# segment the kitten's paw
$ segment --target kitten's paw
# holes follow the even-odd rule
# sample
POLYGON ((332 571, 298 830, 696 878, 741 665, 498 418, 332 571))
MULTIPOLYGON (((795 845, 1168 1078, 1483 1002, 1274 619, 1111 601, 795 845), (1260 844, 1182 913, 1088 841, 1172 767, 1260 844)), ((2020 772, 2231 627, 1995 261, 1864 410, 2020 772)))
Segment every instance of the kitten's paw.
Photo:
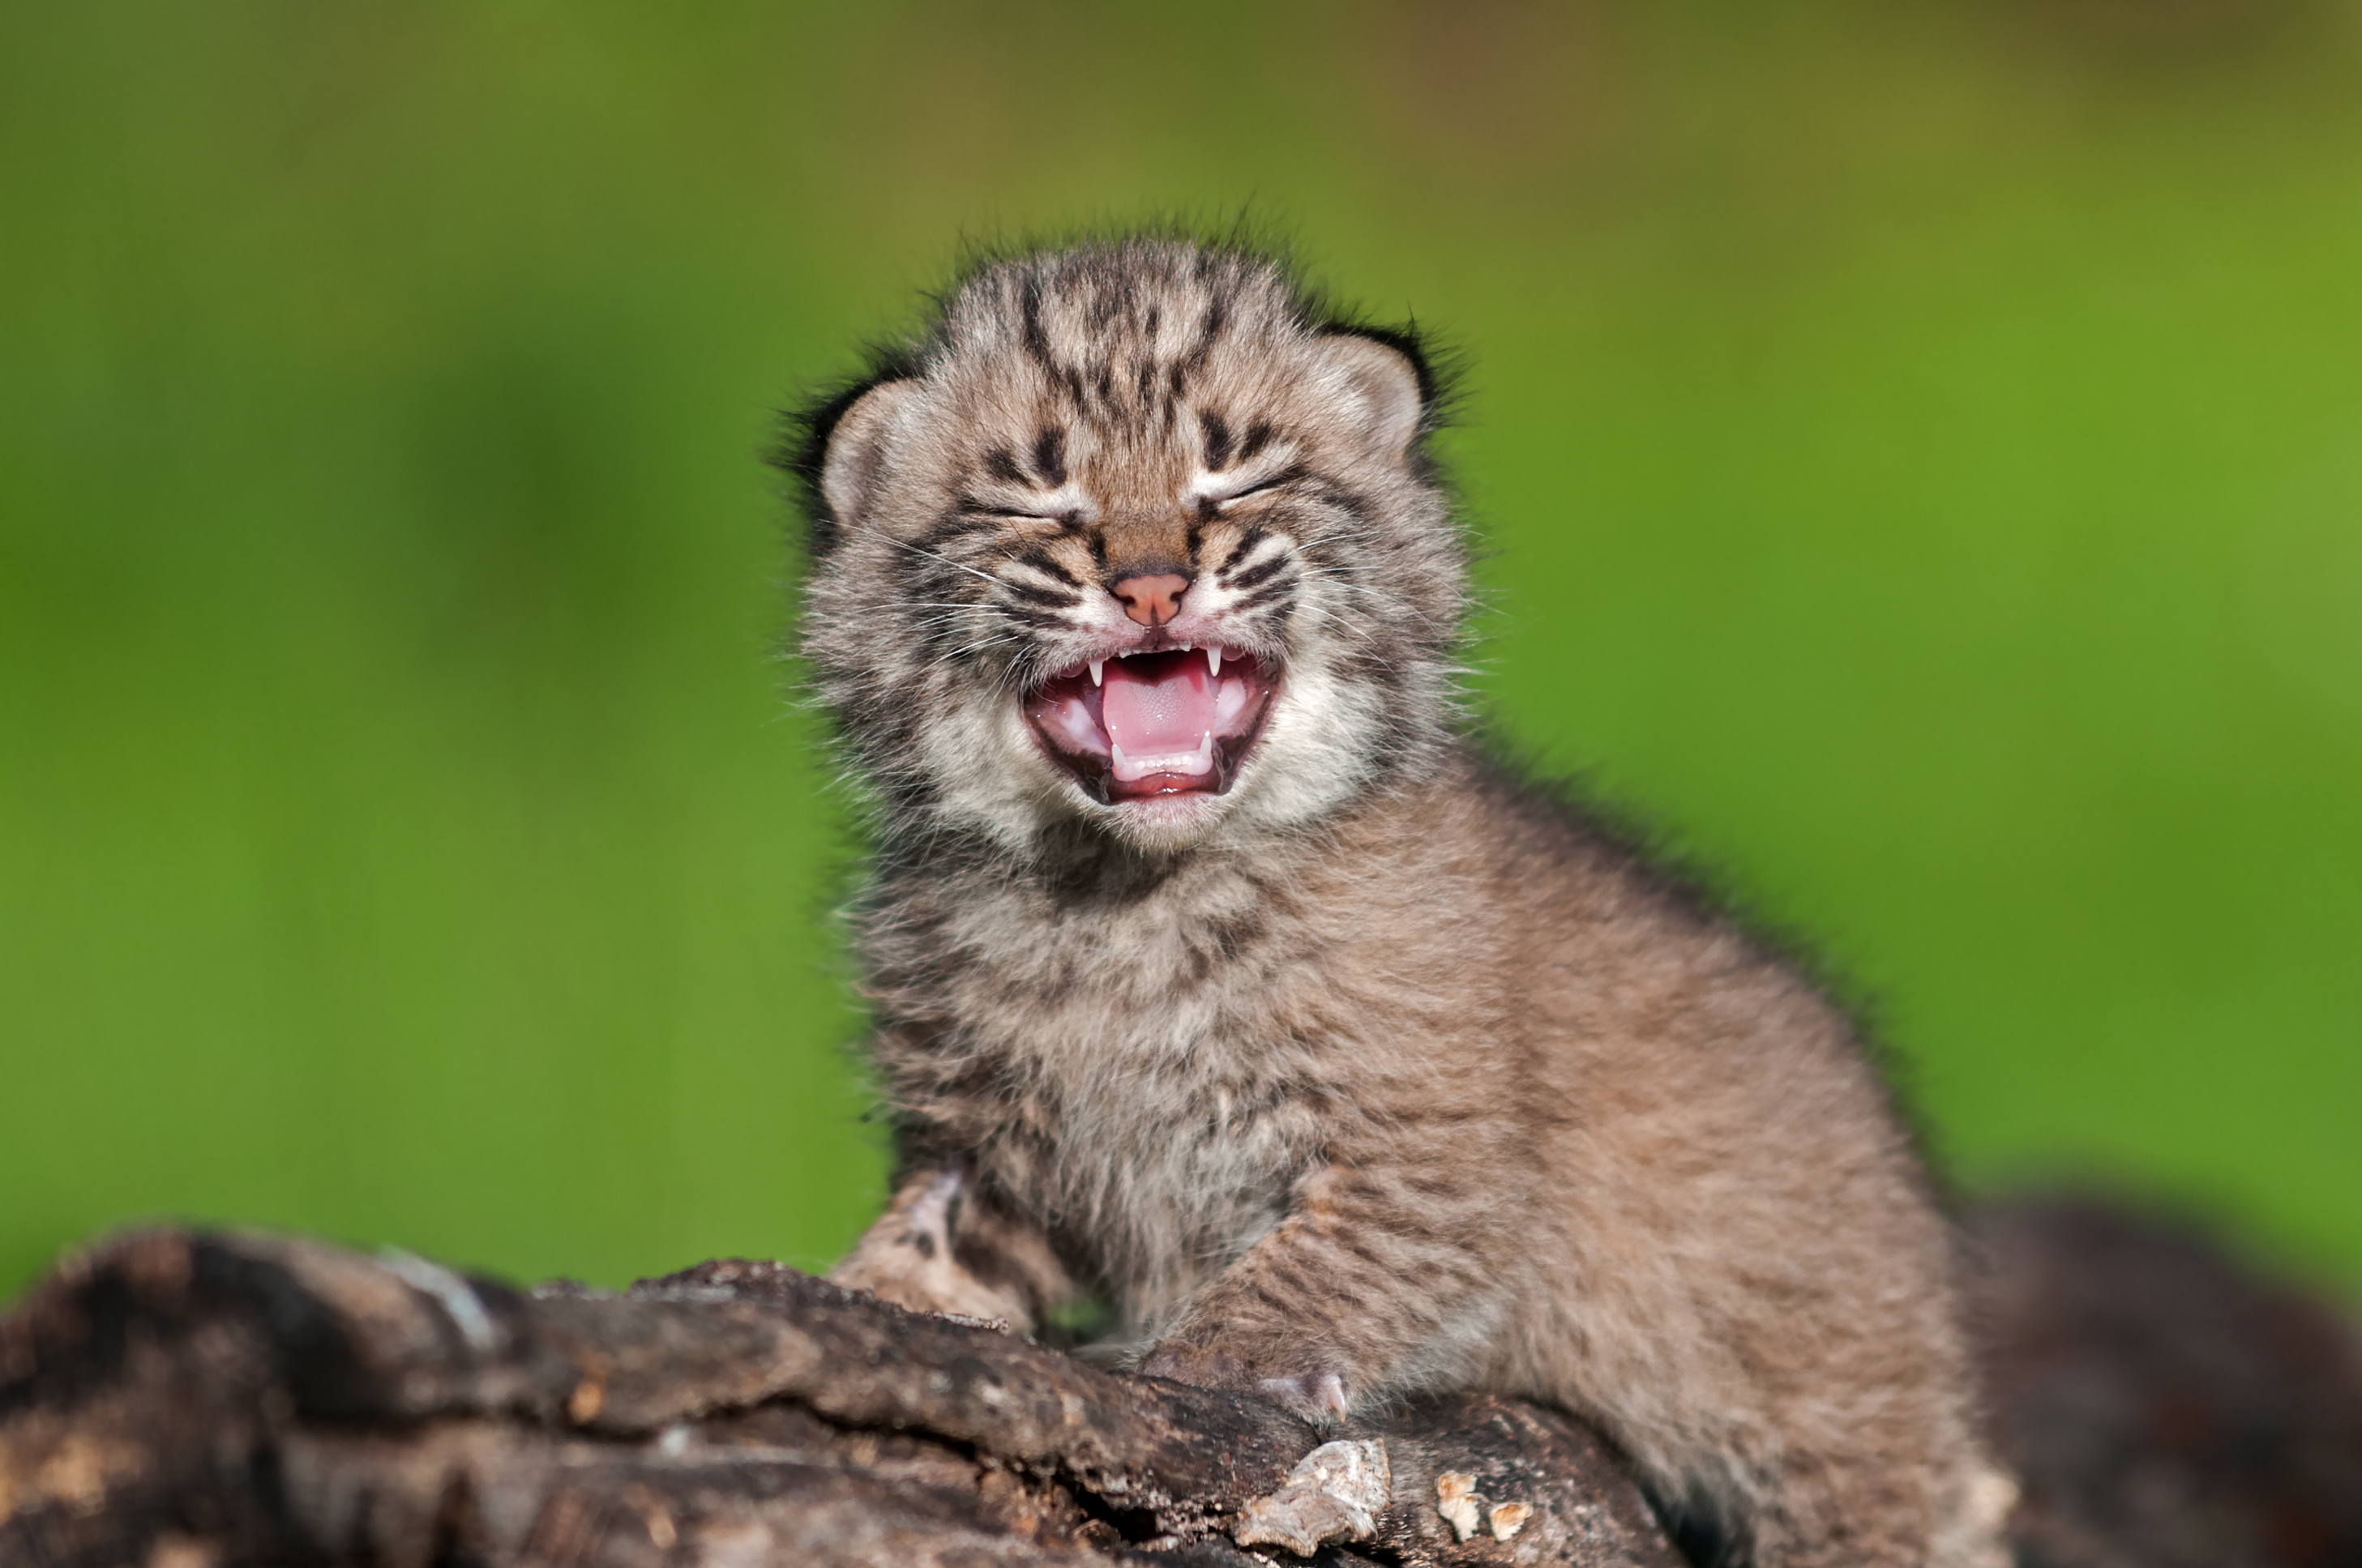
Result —
POLYGON ((1170 1343, 1153 1347, 1135 1368, 1142 1375, 1164 1378, 1199 1387, 1233 1390, 1245 1389, 1254 1381, 1242 1359, 1224 1352, 1170 1343))
POLYGON ((1341 1376, 1334 1372, 1319 1371, 1256 1379, 1254 1391, 1307 1420, 1320 1424, 1341 1418, 1347 1412, 1348 1401, 1341 1376))
POLYGON ((1168 1343, 1154 1347, 1137 1367, 1140 1373, 1200 1387, 1251 1393, 1278 1404, 1304 1420, 1324 1423, 1343 1416, 1349 1398, 1340 1373, 1320 1369, 1271 1376, 1235 1354, 1217 1348, 1168 1343))
POLYGON ((964 1173, 955 1167, 901 1194, 888 1213, 828 1276, 833 1283, 869 1293, 896 1305, 1008 1332, 1024 1316, 1021 1302, 977 1278, 955 1261, 953 1234, 963 1196, 964 1173))

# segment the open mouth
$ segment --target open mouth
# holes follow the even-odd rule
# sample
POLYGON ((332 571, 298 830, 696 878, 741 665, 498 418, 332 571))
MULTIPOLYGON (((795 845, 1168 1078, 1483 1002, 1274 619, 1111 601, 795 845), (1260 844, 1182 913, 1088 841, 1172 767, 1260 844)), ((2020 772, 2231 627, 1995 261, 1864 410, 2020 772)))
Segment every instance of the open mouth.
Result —
POLYGON ((1024 700, 1025 714, 1051 755, 1100 804, 1160 795, 1225 793, 1256 739, 1277 680, 1277 670, 1256 658, 1209 646, 1136 653, 1075 665, 1052 676, 1024 700))

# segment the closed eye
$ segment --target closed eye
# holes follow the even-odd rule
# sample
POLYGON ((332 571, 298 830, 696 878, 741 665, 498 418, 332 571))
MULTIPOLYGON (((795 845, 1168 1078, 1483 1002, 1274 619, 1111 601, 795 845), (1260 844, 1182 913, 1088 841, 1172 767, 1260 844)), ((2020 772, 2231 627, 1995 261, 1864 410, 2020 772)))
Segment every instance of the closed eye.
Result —
POLYGON ((1047 493, 1038 492, 1020 499, 996 501, 972 491, 962 492, 957 501, 961 510, 971 517, 1050 524, 1070 529, 1087 521, 1097 514, 1091 499, 1070 485, 1047 493))
POLYGON ((1032 510, 1013 506, 994 505, 969 499, 960 509, 965 516, 975 519, 988 519, 997 522, 1020 522, 1037 523, 1072 531, 1083 525, 1088 519, 1084 507, 1070 507, 1054 510, 1032 510))
POLYGON ((1294 464, 1279 470, 1266 477, 1219 499, 1217 505, 1223 505, 1272 490, 1308 477, 1309 472, 1302 464, 1294 464))

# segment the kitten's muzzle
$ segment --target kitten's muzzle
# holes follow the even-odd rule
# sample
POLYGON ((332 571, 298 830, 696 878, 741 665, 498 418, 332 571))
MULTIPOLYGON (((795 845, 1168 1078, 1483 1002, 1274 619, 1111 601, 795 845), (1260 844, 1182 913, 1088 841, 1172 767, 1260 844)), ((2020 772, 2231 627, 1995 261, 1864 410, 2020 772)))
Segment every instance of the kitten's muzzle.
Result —
POLYGON ((1023 698, 1024 713, 1048 753, 1099 804, 1186 793, 1218 795, 1227 792, 1258 736, 1279 677, 1276 664, 1215 645, 1137 652, 1076 663, 1049 678, 1023 698))
POLYGON ((1189 576, 1175 573, 1131 576, 1112 585, 1109 591, 1123 607, 1127 617, 1135 623, 1154 629, 1173 620, 1180 613, 1181 600, 1193 581, 1189 576))

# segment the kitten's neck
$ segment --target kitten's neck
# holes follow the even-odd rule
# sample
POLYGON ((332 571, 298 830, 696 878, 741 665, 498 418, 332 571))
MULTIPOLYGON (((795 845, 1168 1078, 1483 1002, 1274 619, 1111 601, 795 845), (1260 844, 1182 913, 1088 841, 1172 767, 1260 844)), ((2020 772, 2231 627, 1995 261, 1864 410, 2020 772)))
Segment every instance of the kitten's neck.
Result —
POLYGON ((1234 866, 1268 867, 1304 856, 1315 838, 1326 835, 1326 823, 1308 824, 1287 833, 1267 833, 1171 850, 1152 850, 1131 844, 1086 822, 1061 822, 1035 838, 1026 853, 1019 851, 984 833, 966 834, 953 846, 941 832, 889 833, 879 843, 877 863, 881 882, 891 883, 911 876, 940 884, 949 866, 955 877, 963 874, 1038 888, 1058 904, 1097 899, 1127 902, 1154 896, 1160 889, 1234 866))

